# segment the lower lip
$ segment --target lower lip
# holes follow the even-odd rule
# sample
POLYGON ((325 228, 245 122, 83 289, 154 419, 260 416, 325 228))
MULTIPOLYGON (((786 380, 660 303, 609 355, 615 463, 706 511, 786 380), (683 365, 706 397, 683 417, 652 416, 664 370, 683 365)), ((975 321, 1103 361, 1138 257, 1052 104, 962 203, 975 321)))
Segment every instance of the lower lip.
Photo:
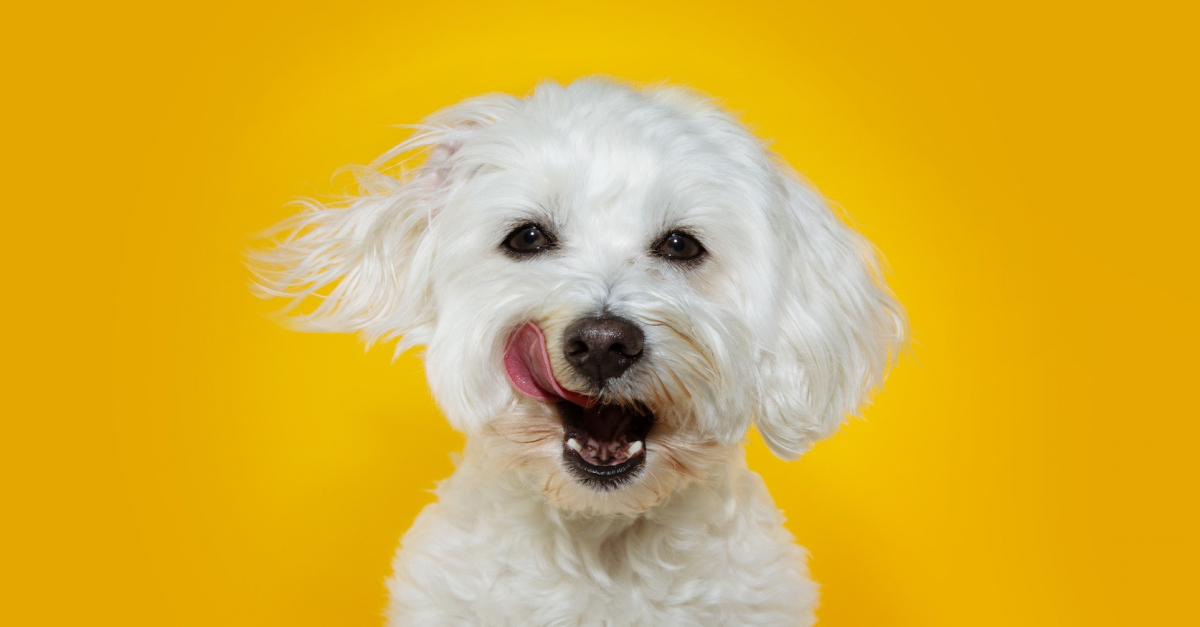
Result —
POLYGON ((643 464, 645 455, 643 451, 621 463, 608 466, 597 466, 589 463, 574 451, 567 449, 564 453, 575 467, 589 474, 599 478, 617 477, 624 474, 643 464))

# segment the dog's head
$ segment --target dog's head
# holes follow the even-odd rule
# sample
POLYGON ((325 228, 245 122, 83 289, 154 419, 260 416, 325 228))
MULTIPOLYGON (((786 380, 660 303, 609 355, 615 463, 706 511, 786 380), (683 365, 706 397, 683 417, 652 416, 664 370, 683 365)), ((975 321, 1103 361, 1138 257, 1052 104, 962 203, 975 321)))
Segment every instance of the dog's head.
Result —
POLYGON ((435 397, 452 424, 495 454, 497 463, 526 474, 554 502, 566 508, 602 512, 642 511, 724 461, 754 423, 776 455, 793 459, 857 411, 883 376, 905 333, 904 313, 881 281, 871 245, 837 218, 826 203, 738 122, 699 94, 676 88, 635 89, 594 78, 563 87, 546 83, 525 100, 501 94, 468 100, 432 116, 412 138, 361 172, 362 196, 340 207, 313 206, 281 225, 273 246, 254 254, 259 287, 265 295, 324 299, 298 322, 308 329, 359 332, 370 342, 400 337, 399 350, 424 344, 427 375, 435 397), (404 172, 396 158, 426 151, 424 163, 404 172))

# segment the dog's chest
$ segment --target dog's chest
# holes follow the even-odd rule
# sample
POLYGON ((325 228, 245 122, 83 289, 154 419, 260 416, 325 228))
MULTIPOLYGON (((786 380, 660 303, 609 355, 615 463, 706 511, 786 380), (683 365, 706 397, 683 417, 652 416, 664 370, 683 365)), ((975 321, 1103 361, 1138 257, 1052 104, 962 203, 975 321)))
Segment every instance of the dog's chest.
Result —
POLYGON ((739 507, 717 507, 716 494, 691 494, 692 502, 671 503, 672 508, 635 520, 596 521, 561 519, 536 500, 469 498, 444 493, 442 503, 428 507, 405 538, 390 585, 393 600, 389 615, 391 627, 414 625, 648 625, 810 625, 816 590, 807 577, 802 551, 782 528, 776 509, 764 492, 738 496, 739 507))

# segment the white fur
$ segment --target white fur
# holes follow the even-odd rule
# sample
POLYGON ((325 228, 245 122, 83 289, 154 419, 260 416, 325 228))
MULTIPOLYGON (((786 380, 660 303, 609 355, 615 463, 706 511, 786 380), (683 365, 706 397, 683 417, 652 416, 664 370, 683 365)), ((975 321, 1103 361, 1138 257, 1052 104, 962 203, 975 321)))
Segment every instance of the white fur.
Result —
POLYGON ((793 459, 859 409, 882 378, 905 335, 905 316, 879 276, 873 249, 737 121, 693 91, 660 87, 637 90, 605 80, 587 78, 566 86, 546 82, 526 99, 490 94, 435 113, 409 140, 359 172, 363 195, 340 207, 309 203, 306 211, 278 226, 273 243, 252 256, 261 295, 321 299, 315 309, 292 319, 303 329, 361 333, 368 343, 400 337, 397 351, 424 344, 429 385, 448 420, 469 438, 463 460, 403 539, 391 581, 390 625, 809 625, 814 619, 815 587, 807 578, 802 549, 794 544, 760 478, 743 464, 742 443, 752 421, 776 455, 793 459), (562 358, 562 331, 574 320, 603 310, 635 322, 645 330, 646 357, 602 394, 607 402, 644 402, 659 420, 646 440, 644 472, 622 488, 602 492, 578 483, 562 464, 562 427, 550 407, 516 394, 500 362, 506 338, 531 320, 544 328, 555 375, 568 390, 586 386, 562 358), (515 259, 499 246, 512 229, 531 221, 554 230, 560 248, 533 258, 515 259), (697 236, 709 253, 701 263, 686 267, 649 253, 656 240, 679 227, 697 236), (403 157, 423 152, 426 161, 407 171, 403 157))

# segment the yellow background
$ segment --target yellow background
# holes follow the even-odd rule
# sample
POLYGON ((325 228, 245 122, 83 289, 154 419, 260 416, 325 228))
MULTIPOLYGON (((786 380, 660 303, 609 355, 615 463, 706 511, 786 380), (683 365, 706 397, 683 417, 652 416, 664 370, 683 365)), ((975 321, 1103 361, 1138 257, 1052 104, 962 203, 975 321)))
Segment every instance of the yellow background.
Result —
POLYGON ((462 443, 431 405, 417 358, 363 351, 351 337, 296 334, 274 326, 247 292, 239 255, 249 235, 294 211, 283 204, 303 194, 329 197, 350 184, 328 178, 339 165, 366 162, 404 137, 392 124, 411 123, 442 106, 485 91, 528 92, 538 79, 605 73, 637 81, 669 79, 719 96, 847 212, 890 260, 893 286, 911 314, 915 342, 866 416, 794 464, 779 462, 753 439, 749 462, 764 475, 823 586, 821 620, 831 626, 1193 625, 1197 583, 1196 240, 1196 15, 1154 3, 966 2, 612 2, 590 5, 555 2, 220 2, 81 4, 25 3, 5 9, 3 52, 3 417, 0 426, 0 623, 7 625, 379 625, 390 554, 462 443))

